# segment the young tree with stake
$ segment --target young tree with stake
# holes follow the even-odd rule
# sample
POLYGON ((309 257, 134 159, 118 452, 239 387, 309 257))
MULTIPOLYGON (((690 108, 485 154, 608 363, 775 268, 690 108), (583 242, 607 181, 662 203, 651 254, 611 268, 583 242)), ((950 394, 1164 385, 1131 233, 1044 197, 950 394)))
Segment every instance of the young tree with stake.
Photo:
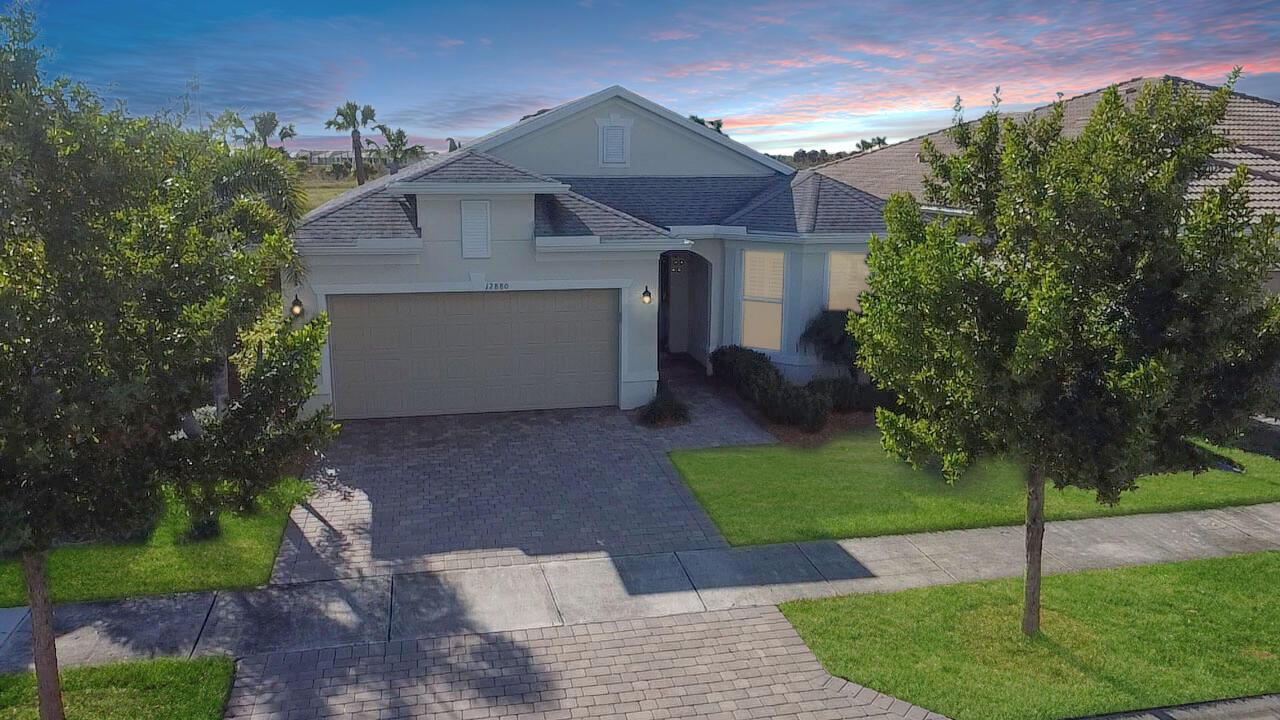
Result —
POLYGON ((932 170, 926 189, 931 202, 965 210, 963 218, 927 220, 911 196, 895 196, 886 208, 887 235, 871 242, 869 291, 862 299, 863 314, 849 319, 864 369, 902 399, 900 408, 876 410, 885 448, 915 464, 937 463, 946 478, 955 479, 978 457, 996 454, 1014 457, 1026 466, 1027 511, 1024 633, 1039 633, 1045 484, 1093 489, 1100 503, 1117 503, 1142 475, 1229 463, 1194 441, 1227 442, 1266 400, 1280 353, 1280 300, 1264 292, 1264 279, 1280 264, 1275 217, 1254 218, 1250 212, 1243 169, 1224 185, 1193 196, 1192 183, 1211 172, 1211 155, 1229 144, 1214 129, 1223 116, 1236 74, 1207 99, 1168 82, 1143 89, 1130 108, 1114 87, 1106 91, 1079 135, 1064 137, 1062 106, 1019 122, 992 114, 951 131, 959 150, 944 156, 926 143, 922 154, 932 170))

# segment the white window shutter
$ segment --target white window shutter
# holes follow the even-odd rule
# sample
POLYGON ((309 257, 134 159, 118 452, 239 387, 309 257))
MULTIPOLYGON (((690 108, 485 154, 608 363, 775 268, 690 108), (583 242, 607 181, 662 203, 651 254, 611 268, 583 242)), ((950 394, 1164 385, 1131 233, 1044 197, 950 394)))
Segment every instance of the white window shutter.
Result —
POLYGON ((461 205, 461 230, 462 258, 491 258, 490 237, 490 205, 488 200, 462 200, 461 205))

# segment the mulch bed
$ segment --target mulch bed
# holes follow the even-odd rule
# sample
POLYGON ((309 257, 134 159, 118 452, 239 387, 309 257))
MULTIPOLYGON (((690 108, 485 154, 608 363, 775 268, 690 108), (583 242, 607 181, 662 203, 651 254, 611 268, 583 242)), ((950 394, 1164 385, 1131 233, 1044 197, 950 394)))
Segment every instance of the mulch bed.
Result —
POLYGON ((715 376, 706 376, 706 382, 714 386, 721 395, 727 398, 753 420, 783 444, 806 448, 820 447, 838 436, 860 428, 874 426, 875 420, 873 412, 861 411, 846 413, 831 412, 824 427, 815 432, 810 432, 796 426, 784 425, 770 422, 756 406, 746 401, 730 386, 715 376))

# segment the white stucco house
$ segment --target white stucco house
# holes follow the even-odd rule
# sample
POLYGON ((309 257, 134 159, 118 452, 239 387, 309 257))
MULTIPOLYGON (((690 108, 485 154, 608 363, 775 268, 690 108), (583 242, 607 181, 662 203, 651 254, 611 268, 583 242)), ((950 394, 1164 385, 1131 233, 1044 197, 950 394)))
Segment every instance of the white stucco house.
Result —
POLYGON ((289 302, 296 293, 306 316, 326 311, 333 323, 314 402, 329 404, 339 419, 595 406, 637 407, 652 398, 664 354, 685 354, 705 365, 716 346, 739 344, 765 351, 789 376, 801 381, 821 369, 821 361, 797 348, 798 336, 819 310, 852 308, 864 283, 867 240, 883 228, 883 200, 826 175, 794 169, 616 85, 552 109, 353 190, 306 215, 295 241, 309 268, 301 286, 284 288, 289 302))

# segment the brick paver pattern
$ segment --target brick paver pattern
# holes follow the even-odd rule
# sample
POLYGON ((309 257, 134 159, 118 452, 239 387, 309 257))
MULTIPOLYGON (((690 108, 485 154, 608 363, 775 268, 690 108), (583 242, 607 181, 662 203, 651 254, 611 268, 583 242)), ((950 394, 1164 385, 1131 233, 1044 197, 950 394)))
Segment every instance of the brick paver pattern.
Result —
POLYGON ((666 459, 666 450, 681 447, 767 443, 775 440, 724 398, 695 386, 694 418, 690 424, 660 431, 639 427, 629 415, 607 408, 345 422, 339 437, 310 473, 318 492, 294 511, 271 580, 278 584, 414 572, 462 569, 555 560, 721 547, 726 544, 666 459))
POLYGON ((497 717, 546 720, 577 718, 611 718, 645 720, 664 718, 835 720, 842 718, 941 718, 924 709, 828 675, 777 608, 765 607, 479 635, 471 634, 258 656, 241 660, 226 717, 244 720, 437 718, 461 719, 497 717))

